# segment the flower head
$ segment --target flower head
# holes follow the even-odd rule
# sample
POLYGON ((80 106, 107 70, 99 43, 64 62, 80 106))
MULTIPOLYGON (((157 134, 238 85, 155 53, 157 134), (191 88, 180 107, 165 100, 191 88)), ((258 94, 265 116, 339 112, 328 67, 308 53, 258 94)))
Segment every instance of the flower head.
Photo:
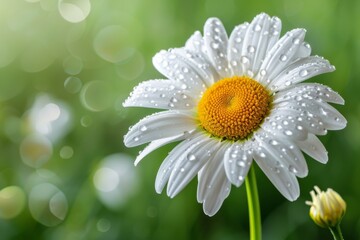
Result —
POLYGON ((346 203, 339 194, 330 188, 325 191, 327 192, 321 191, 319 187, 315 186, 315 191, 310 192, 312 198, 312 202, 308 201, 306 203, 311 206, 310 211, 310 216, 316 224, 322 227, 326 228, 330 227, 334 227, 339 224, 346 211, 346 203))
POLYGON ((167 183, 167 194, 174 198, 197 174, 198 180, 197 201, 203 204, 204 212, 210 216, 216 213, 229 193, 232 184, 239 187, 243 182, 254 160, 278 190, 288 199, 292 201, 299 197, 299 185, 296 177, 306 177, 308 170, 302 151, 322 163, 326 163, 328 159, 326 149, 315 135, 324 135, 329 130, 336 130, 344 128, 346 124, 345 118, 327 102, 343 104, 341 96, 326 86, 314 83, 300 83, 319 74, 334 71, 334 67, 324 58, 317 56, 310 56, 310 45, 304 41, 305 29, 293 29, 280 38, 281 20, 263 13, 255 17, 251 23, 245 23, 235 27, 229 38, 219 18, 209 18, 205 24, 203 37, 198 30, 189 38, 184 47, 160 51, 153 59, 153 65, 168 79, 146 81, 139 84, 124 103, 125 107, 145 107, 166 109, 141 120, 131 128, 124 138, 125 145, 131 147, 151 142, 137 157, 135 165, 150 152, 170 142, 181 141, 164 160, 157 174, 155 185, 156 190, 159 194, 167 183))

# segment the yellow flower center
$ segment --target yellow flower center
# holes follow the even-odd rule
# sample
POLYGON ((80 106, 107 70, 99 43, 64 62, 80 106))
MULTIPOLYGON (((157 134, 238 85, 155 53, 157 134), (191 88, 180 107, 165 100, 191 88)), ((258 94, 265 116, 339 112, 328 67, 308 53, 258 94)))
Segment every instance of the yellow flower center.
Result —
POLYGON ((239 140, 244 139, 257 129, 269 112, 271 97, 268 91, 260 84, 256 81, 246 76, 236 76, 229 78, 225 78, 217 82, 205 91, 198 105, 198 118, 202 127, 208 132, 214 136, 224 139, 233 140, 239 140))

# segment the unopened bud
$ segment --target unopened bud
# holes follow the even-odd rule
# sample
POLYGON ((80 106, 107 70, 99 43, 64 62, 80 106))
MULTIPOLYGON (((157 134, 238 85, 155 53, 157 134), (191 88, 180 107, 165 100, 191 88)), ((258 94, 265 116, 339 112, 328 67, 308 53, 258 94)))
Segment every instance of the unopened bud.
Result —
POLYGON ((310 211, 310 216, 316 224, 324 228, 333 227, 340 223, 341 220, 345 213, 346 209, 346 203, 339 194, 329 187, 326 191, 327 192, 321 191, 319 187, 315 186, 314 189, 310 193, 312 198, 312 202, 310 201, 306 201, 306 204, 311 206, 310 211))

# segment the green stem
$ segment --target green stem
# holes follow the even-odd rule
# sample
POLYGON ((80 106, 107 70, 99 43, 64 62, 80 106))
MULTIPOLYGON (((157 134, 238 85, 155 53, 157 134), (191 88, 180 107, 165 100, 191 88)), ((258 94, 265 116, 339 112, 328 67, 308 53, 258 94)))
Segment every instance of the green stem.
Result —
POLYGON ((260 207, 258 195, 254 165, 252 163, 252 165, 247 176, 245 181, 247 194, 248 204, 249 214, 250 236, 250 240, 260 240, 262 239, 261 234, 261 220, 260 207))
POLYGON ((334 238, 334 240, 344 240, 341 230, 340 225, 340 223, 338 224, 334 227, 329 227, 330 230, 334 238))

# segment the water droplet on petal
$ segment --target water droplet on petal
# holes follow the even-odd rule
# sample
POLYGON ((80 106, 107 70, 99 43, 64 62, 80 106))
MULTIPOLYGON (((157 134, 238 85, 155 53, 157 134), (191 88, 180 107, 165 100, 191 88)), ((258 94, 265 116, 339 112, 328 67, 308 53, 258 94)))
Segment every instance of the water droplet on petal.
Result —
POLYGON ((214 49, 218 49, 219 47, 219 43, 215 42, 213 42, 212 44, 211 42, 211 47, 214 49))
POLYGON ((174 97, 173 96, 170 100, 170 102, 175 103, 179 101, 174 97))
POLYGON ((308 75, 308 71, 305 69, 301 70, 299 73, 300 77, 304 77, 308 75))
POLYGON ((247 57, 243 56, 241 58, 241 62, 244 64, 249 63, 249 59, 247 57))
POLYGON ((243 161, 239 161, 238 160, 237 165, 241 167, 245 167, 245 162, 243 161))
POLYGON ((261 152, 260 155, 260 157, 265 158, 266 156, 267 155, 263 152, 261 152))
POLYGON ((254 53, 255 51, 255 47, 251 45, 249 45, 247 49, 248 52, 250 53, 254 53))
POLYGON ((292 42, 296 45, 298 45, 300 43, 300 39, 298 38, 294 38, 292 42))
POLYGON ((274 146, 278 145, 278 142, 277 141, 272 139, 272 140, 269 141, 270 144, 274 146))
POLYGON ((144 125, 143 124, 140 128, 140 131, 145 132, 147 129, 148 128, 144 125))
POLYGON ((287 130, 283 133, 285 133, 285 135, 289 136, 293 135, 293 132, 291 130, 287 130))
POLYGON ((189 153, 187 156, 187 158, 189 161, 193 161, 196 160, 196 156, 193 154, 189 153))
POLYGON ((287 60, 287 56, 283 54, 280 56, 280 61, 285 62, 287 60))
POLYGON ((262 29, 261 25, 257 24, 256 24, 253 29, 256 33, 257 32, 261 30, 262 29))

